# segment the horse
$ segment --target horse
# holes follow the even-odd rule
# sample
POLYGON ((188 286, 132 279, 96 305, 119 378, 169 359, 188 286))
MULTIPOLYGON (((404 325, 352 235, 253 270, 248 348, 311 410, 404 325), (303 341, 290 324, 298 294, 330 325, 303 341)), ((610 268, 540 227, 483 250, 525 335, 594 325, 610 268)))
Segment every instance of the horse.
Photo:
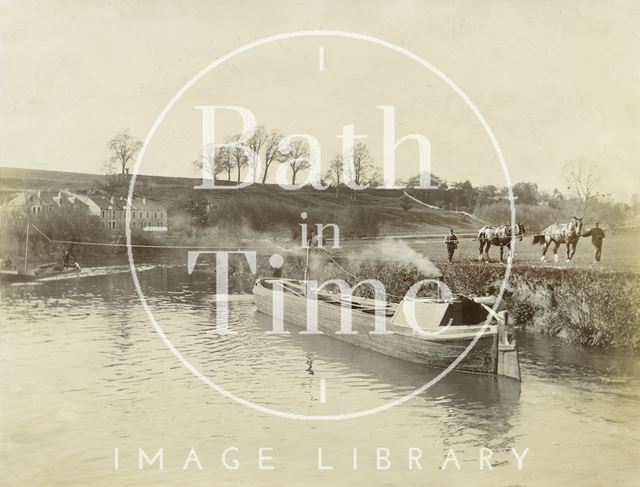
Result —
MULTIPOLYGON (((503 262, 503 251, 505 246, 511 252, 511 243, 514 237, 512 235, 512 229, 510 225, 505 225, 497 227, 487 226, 480 229, 478 235, 478 239, 480 243, 479 256, 480 261, 490 261, 488 253, 491 245, 498 246, 500 247, 500 262, 503 262)), ((524 225, 519 222, 516 226, 515 238, 521 241, 526 232, 524 225)))
POLYGON ((546 259, 546 254, 549 247, 552 242, 555 244, 554 249, 554 261, 557 262, 558 258, 557 252, 560 244, 565 243, 567 250, 567 261, 570 261, 575 253, 578 241, 582 233, 583 219, 574 216, 569 223, 561 224, 553 224, 549 226, 539 235, 533 237, 533 244, 544 244, 545 246, 540 260, 544 262, 546 259))

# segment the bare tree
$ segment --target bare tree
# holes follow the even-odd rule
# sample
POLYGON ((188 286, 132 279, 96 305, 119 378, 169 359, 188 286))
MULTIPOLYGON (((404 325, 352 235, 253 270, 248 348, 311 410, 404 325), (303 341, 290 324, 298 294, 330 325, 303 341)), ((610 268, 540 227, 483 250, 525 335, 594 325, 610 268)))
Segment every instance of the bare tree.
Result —
POLYGON ((103 161, 101 167, 105 175, 112 175, 114 171, 115 162, 111 159, 107 160, 103 161))
MULTIPOLYGON (((268 135, 266 129, 262 126, 257 126, 254 133, 251 138, 247 141, 247 145, 259 158, 262 147, 265 145, 268 135)), ((258 176, 257 171, 257 158, 251 161, 247 161, 253 172, 253 182, 256 182, 258 176)))
POLYGON ((341 183, 342 185, 343 167, 343 158, 342 154, 337 154, 330 163, 330 166, 326 176, 329 180, 332 186, 334 186, 336 191, 336 198, 339 198, 339 192, 341 183))
MULTIPOLYGON (((373 171, 373 166, 372 161, 368 147, 363 143, 356 143, 353 149, 352 160, 352 164, 349 170, 351 178, 356 185, 364 186, 377 180, 377 176, 373 171)), ((355 200, 357 196, 357 191, 352 189, 352 199, 355 200)))
POLYGON ((289 165, 292 173, 292 185, 296 185, 296 177, 298 173, 307 169, 310 167, 310 154, 306 143, 300 139, 296 139, 290 142, 290 149, 288 153, 285 154, 281 162, 289 165))
POLYGON ((216 167, 219 167, 221 171, 226 172, 228 181, 231 181, 231 173, 234 166, 231 156, 231 149, 227 147, 222 147, 217 150, 215 156, 216 167))
POLYGON ((276 130, 272 130, 266 135, 264 143, 264 161, 265 165, 262 180, 262 184, 265 184, 267 177, 269 168, 273 162, 280 159, 281 155, 278 149, 280 141, 282 138, 282 134, 276 130))
MULTIPOLYGON (((249 162, 248 158, 246 154, 242 149, 240 145, 228 148, 228 152, 229 156, 228 161, 229 166, 236 169, 237 182, 240 183, 242 169, 248 166, 249 162)), ((226 143, 236 142, 240 139, 240 135, 235 135, 226 139, 226 143)), ((224 161, 223 157, 220 161, 224 161)), ((230 168, 228 173, 230 176, 230 168)))
POLYGON ((114 164, 118 164, 121 168, 121 174, 125 175, 127 166, 132 159, 134 159, 137 153, 143 145, 142 141, 138 140, 130 135, 126 129, 108 142, 108 149, 112 152, 111 159, 114 164))
POLYGON ((587 207, 590 199, 597 195, 596 191, 602 176, 602 171, 596 163, 582 160, 578 160, 566 163, 563 167, 563 173, 569 189, 574 193, 580 202, 582 207, 582 216, 586 216, 587 207))
POLYGON ((103 162, 101 166, 103 171, 105 175, 105 185, 109 185, 111 178, 112 174, 113 176, 115 163, 112 159, 108 159, 104 161, 103 162))
POLYGON ((193 161, 192 165, 195 170, 202 172, 203 168, 204 168, 206 172, 202 178, 215 179, 215 176, 221 172, 226 171, 229 181, 231 178, 230 174, 231 170, 229 163, 228 165, 229 155, 228 148, 223 147, 215 149, 215 144, 210 144, 205 147, 200 158, 193 161))

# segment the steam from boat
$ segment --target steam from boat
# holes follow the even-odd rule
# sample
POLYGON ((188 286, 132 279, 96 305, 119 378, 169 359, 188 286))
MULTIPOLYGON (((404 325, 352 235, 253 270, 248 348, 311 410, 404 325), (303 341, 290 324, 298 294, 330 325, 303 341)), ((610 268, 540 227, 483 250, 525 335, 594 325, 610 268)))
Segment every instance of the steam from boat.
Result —
POLYGON ((375 245, 352 254, 349 257, 361 259, 387 261, 394 262, 406 265, 412 265, 416 267, 421 274, 428 278, 435 278, 443 276, 441 272, 426 256, 412 248, 404 241, 395 239, 379 241, 375 245))
MULTIPOLYGON (((441 272, 426 256, 412 248, 404 242, 399 240, 389 240, 385 241, 379 241, 372 245, 337 252, 329 246, 327 250, 328 254, 312 252, 309 267, 311 274, 315 276, 326 276, 327 264, 332 261, 353 277, 357 277, 366 263, 377 262, 391 263, 415 267, 424 278, 435 279, 442 276, 441 272)), ((303 251, 299 251, 299 255, 304 255, 303 251)))

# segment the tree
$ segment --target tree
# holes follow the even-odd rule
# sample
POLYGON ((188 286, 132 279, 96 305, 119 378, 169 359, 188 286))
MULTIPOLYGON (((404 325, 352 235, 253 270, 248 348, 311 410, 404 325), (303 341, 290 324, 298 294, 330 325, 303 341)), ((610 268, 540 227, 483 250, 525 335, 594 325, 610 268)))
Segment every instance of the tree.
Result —
POLYGON ((202 174, 203 167, 207 173, 203 174, 203 178, 210 179, 214 179, 216 175, 224 170, 227 170, 228 179, 230 180, 230 167, 227 163, 229 158, 228 148, 224 147, 216 149, 214 144, 210 144, 205 147, 200 158, 193 161, 192 166, 202 174))
MULTIPOLYGON (((265 143, 267 139, 267 134, 266 129, 262 126, 257 126, 251 138, 247 141, 246 145, 259 157, 261 149, 265 143)), ((252 168, 253 172, 253 182, 256 182, 258 177, 257 170, 257 158, 252 161, 248 161, 248 165, 252 168)))
POLYGON ((596 190, 602 177, 602 173, 598 165, 592 162, 582 160, 579 160, 566 163, 563 167, 563 173, 569 189, 576 195, 581 204, 583 217, 585 216, 589 200, 596 194, 596 190))
POLYGON ((129 135, 128 130, 125 130, 109 141, 108 146, 109 151, 112 153, 111 160, 114 164, 118 164, 121 168, 121 174, 125 175, 127 166, 132 159, 134 159, 137 153, 143 145, 142 141, 136 139, 129 135))
MULTIPOLYGON (((228 162, 231 167, 236 169, 237 178, 237 182, 240 183, 241 173, 242 168, 247 167, 249 163, 248 158, 246 154, 239 145, 237 146, 228 148, 229 152, 229 157, 228 162)), ((227 143, 239 141, 240 135, 236 135, 227 139, 227 143)), ((230 176, 230 169, 228 173, 230 176)))
MULTIPOLYGON (((372 159, 368 147, 363 143, 358 143, 354 145, 352 154, 351 165, 346 167, 350 175, 350 179, 356 184, 360 186, 364 186, 376 180, 377 176, 373 171, 372 159)), ((353 190, 351 194, 354 201, 357 196, 357 190, 353 190)))
POLYGON ((499 198, 498 189, 495 185, 484 185, 486 186, 481 186, 476 189, 475 207, 491 204, 496 202, 499 198))
POLYGON ((548 204, 552 209, 556 209, 557 210, 561 208, 564 202, 564 197, 562 193, 556 188, 554 188, 554 189, 548 200, 548 204))
POLYGON ((234 166, 232 161, 231 154, 231 149, 227 147, 221 147, 216 151, 215 160, 216 166, 219 167, 221 172, 226 172, 228 182, 231 181, 231 173, 234 166))
POLYGON ((473 210, 476 199, 476 192, 472 184, 469 180, 462 182, 456 182, 452 185, 453 197, 453 203, 456 209, 460 209, 462 207, 469 211, 473 210))
POLYGON ((537 183, 527 182, 520 182, 513 185, 512 190, 514 197, 517 197, 517 203, 536 205, 540 200, 540 194, 537 183))
POLYGON ((272 130, 266 135, 264 143, 264 161, 265 165, 262 180, 262 184, 265 184, 270 166, 275 160, 279 160, 281 155, 279 151, 279 144, 282 137, 281 133, 276 130, 272 130))
POLYGON ((112 159, 108 159, 102 162, 102 169, 105 175, 105 184, 107 187, 110 183, 111 176, 113 175, 115 162, 112 159))
POLYGON ((372 168, 372 162, 368 147, 363 143, 358 143, 354 145, 353 156, 353 179, 356 184, 360 185, 364 185, 367 183, 367 179, 371 176, 370 172, 372 168))
POLYGON ((296 185, 296 177, 298 173, 309 168, 310 166, 310 154, 306 144, 302 139, 295 139, 290 142, 289 147, 289 151, 281 154, 284 156, 281 163, 288 164, 292 174, 292 185, 296 185))
POLYGON ((339 198, 339 192, 341 183, 342 185, 343 165, 343 159, 342 154, 338 154, 331 160, 329 170, 327 171, 326 178, 330 181, 331 185, 335 187, 336 191, 336 198, 339 198))
MULTIPOLYGON (((439 189, 446 189, 448 188, 447 184, 445 180, 435 175, 431 174, 430 177, 431 181, 430 182, 431 185, 436 187, 439 189)), ((407 180, 405 184, 405 188, 417 188, 420 183, 420 174, 412 177, 407 180)))

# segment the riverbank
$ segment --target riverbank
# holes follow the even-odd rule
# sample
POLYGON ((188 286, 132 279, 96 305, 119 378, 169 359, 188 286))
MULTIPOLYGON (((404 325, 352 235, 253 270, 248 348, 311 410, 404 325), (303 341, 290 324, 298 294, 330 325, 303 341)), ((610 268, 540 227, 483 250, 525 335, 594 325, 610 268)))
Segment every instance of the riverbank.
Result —
MULTIPOLYGON (((640 351, 640 311, 635 303, 640 296, 640 275, 633 273, 615 272, 581 268, 547 268, 522 265, 513 267, 506 289, 505 300, 511 312, 512 322, 520 328, 562 338, 568 342, 582 346, 633 351, 640 351)), ((399 301, 414 283, 421 279, 434 278, 419 271, 415 265, 371 260, 359 261, 337 258, 334 262, 320 255, 312 255, 310 267, 310 276, 320 281, 332 278, 342 278, 352 285, 365 279, 378 279, 384 284, 391 301, 399 301)), ((470 295, 480 295, 497 290, 501 285, 506 266, 468 261, 451 264, 435 262, 443 280, 454 292, 470 295)), ((250 292, 254 279, 244 263, 232 262, 230 266, 230 277, 243 291, 250 292)), ((281 275, 291 278, 302 279, 304 275, 305 259, 301 257, 287 257, 281 275)), ((265 257, 258 257, 258 275, 265 276, 277 275, 265 257)), ((373 297, 370 287, 362 286, 355 291, 358 296, 373 297)), ((422 291, 427 296, 433 289, 422 291)))

